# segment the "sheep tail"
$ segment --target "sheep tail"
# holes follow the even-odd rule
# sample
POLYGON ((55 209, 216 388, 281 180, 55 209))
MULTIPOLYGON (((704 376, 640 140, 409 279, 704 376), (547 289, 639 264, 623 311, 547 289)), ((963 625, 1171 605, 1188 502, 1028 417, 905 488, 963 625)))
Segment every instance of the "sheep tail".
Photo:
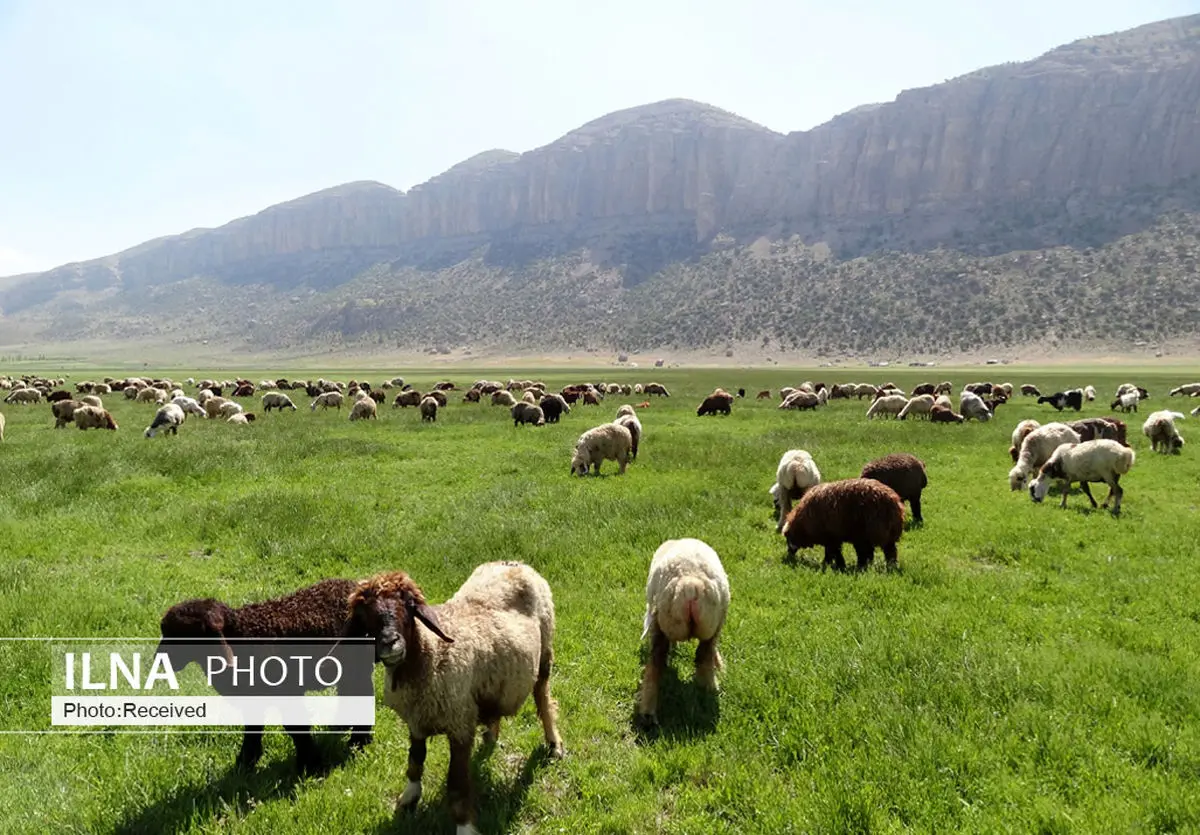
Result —
POLYGON ((1136 456, 1134 450, 1130 447, 1124 447, 1117 461, 1115 470, 1118 475, 1125 475, 1131 470, 1135 462, 1136 456))

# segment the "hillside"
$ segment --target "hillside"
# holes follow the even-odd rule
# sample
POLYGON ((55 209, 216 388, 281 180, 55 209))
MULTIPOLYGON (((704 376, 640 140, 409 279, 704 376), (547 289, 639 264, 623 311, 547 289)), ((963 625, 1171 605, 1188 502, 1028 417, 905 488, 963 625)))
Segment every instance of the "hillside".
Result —
POLYGON ((245 347, 276 349, 314 338, 412 345, 506 343, 544 347, 769 342, 835 352, 963 339, 1003 345, 1056 331, 1059 339, 1116 337, 1109 314, 1115 305, 1129 318, 1120 333, 1193 331, 1196 319, 1185 278, 1193 269, 1200 187, 1200 23, 1200 14, 1063 46, 1029 62, 983 69, 933 87, 904 91, 893 102, 857 108, 809 131, 781 135, 724 110, 687 100, 669 100, 609 114, 523 155, 499 149, 480 153, 406 193, 375 182, 350 183, 287 202, 223 226, 150 241, 128 251, 0 284, 0 322, 25 332, 53 325, 46 339, 145 337, 184 341, 244 330, 247 314, 257 325, 245 347))

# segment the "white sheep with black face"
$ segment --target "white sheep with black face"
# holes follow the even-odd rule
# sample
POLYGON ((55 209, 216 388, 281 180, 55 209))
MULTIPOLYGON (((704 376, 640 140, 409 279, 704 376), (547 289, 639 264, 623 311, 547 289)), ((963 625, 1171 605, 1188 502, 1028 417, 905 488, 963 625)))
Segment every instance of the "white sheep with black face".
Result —
POLYGON ((1115 499, 1113 514, 1119 514, 1124 491, 1119 482, 1120 477, 1130 471, 1135 461, 1135 451, 1113 440, 1101 439, 1078 443, 1066 443, 1057 448, 1028 487, 1033 502, 1040 503, 1048 493, 1051 481, 1059 481, 1063 488, 1061 507, 1065 508, 1071 484, 1078 482, 1094 508, 1098 506, 1087 485, 1102 482, 1109 484, 1110 492, 1101 506, 1107 508, 1109 501, 1115 499))

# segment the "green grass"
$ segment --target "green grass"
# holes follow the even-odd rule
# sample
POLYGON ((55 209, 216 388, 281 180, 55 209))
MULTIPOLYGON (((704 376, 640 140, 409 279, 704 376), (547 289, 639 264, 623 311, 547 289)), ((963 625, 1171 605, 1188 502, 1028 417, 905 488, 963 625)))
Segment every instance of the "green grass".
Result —
MULTIPOLYGON (((1146 410, 1167 407, 1166 389, 1194 375, 1137 373, 1155 397, 1128 421, 1137 457, 1119 520, 1072 494, 1067 511, 1007 490, 1009 436, 1018 419, 1056 414, 1018 397, 992 423, 951 426, 864 420, 866 402, 837 402, 815 413, 781 412, 771 402, 737 401, 732 417, 696 418, 694 405, 715 385, 772 389, 804 379, 916 382, 948 372, 823 371, 545 372, 551 386, 581 379, 661 379, 675 395, 639 413, 646 430, 642 456, 623 477, 571 478, 568 461, 575 437, 636 398, 610 397, 599 409, 577 408, 556 427, 514 429, 504 409, 451 402, 434 425, 421 425, 416 410, 382 409, 378 423, 350 424, 345 412, 273 414, 244 429, 190 418, 177 437, 142 438, 154 408, 109 396, 120 432, 54 431, 48 407, 5 407, 8 440, 0 447, 0 634, 8 636, 152 636, 166 607, 188 597, 213 595, 235 604, 281 594, 324 577, 406 569, 436 602, 446 598, 484 560, 515 557, 536 566, 554 588, 558 615, 554 685, 568 757, 545 762, 532 703, 506 725, 500 748, 476 762, 483 832, 660 833, 843 832, 1180 832, 1200 830, 1200 565, 1195 548, 1200 460, 1190 444, 1181 457, 1153 455, 1139 429, 1146 410), (785 565, 767 494, 780 454, 793 446, 810 450, 827 480, 855 475, 866 460, 891 451, 912 451, 928 463, 924 527, 906 532, 900 544, 901 572, 842 575, 785 565), (639 642, 649 556, 665 538, 701 537, 720 553, 734 596, 722 646, 727 666, 715 704, 690 685, 690 651, 678 648, 664 690, 661 733, 643 738, 630 723, 644 651, 639 642)), ((448 762, 444 740, 431 743, 422 807, 413 818, 392 816, 403 782, 408 736, 381 703, 375 743, 320 778, 296 778, 289 739, 272 732, 256 775, 232 775, 236 735, 0 736, 0 832, 451 832, 441 790, 448 762)), ((48 726, 49 658, 39 645, 0 644, 0 726, 9 729, 48 726)), ((1078 368, 1007 377, 1048 389, 1091 382, 1106 399, 1129 372, 1078 368)), ((343 739, 321 737, 329 757, 342 761, 343 739)), ((986 372, 949 373, 957 388, 986 372)), ((454 371, 460 382, 497 372, 454 371)))

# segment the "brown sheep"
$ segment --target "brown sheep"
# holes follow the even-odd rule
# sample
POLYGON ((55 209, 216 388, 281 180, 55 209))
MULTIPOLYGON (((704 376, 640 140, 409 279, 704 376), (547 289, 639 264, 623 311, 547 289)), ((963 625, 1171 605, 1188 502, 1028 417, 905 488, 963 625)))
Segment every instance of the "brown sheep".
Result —
POLYGON ((583 405, 589 405, 598 406, 601 404, 597 394, 591 390, 587 390, 582 393, 583 405))
POLYGON ((923 524, 921 509, 921 493, 928 483, 924 463, 913 455, 905 453, 893 453, 870 462, 863 467, 860 477, 878 481, 893 489, 902 501, 907 501, 910 505, 913 522, 918 525, 923 524))
POLYGON ((825 552, 824 565, 843 570, 846 565, 841 552, 843 542, 850 542, 856 551, 858 569, 864 569, 872 563, 874 548, 881 548, 889 568, 898 564, 897 544, 902 535, 904 524, 904 508, 899 496, 890 487, 871 479, 858 478, 823 483, 809 489, 790 513, 782 531, 788 544, 787 559, 794 560, 797 549, 822 546, 825 552))
POLYGON ((1082 442, 1100 439, 1116 440, 1124 446, 1128 446, 1126 438, 1127 428, 1124 422, 1114 418, 1094 417, 1067 423, 1069 427, 1078 433, 1082 442))
POLYGON ((963 423, 965 419, 963 416, 955 413, 949 408, 939 405, 934 405, 931 410, 929 418, 931 422, 954 423, 963 423))
POLYGON ((82 405, 74 410, 74 422, 80 430, 93 429, 106 429, 116 431, 119 427, 112 415, 106 410, 92 406, 82 405))
POLYGON ((51 409, 55 419, 55 429, 62 428, 68 424, 74 422, 74 411, 83 405, 81 402, 71 399, 55 401, 51 405, 51 409))
POLYGON ((52 403, 72 399, 72 395, 65 390, 57 390, 46 396, 46 400, 52 403))
POLYGON ((448 398, 444 391, 445 390, 434 389, 426 394, 425 397, 433 398, 438 404, 439 407, 446 407, 448 403, 448 398))
POLYGON ((463 402, 468 403, 480 403, 481 393, 480 389, 474 389, 474 388, 466 391, 463 398, 463 402))
POLYGON ((769 388, 768 390, 760 390, 756 396, 756 400, 766 399, 770 399, 771 396, 769 388))
MULTIPOLYGON (((238 650, 239 642, 227 639, 340 638, 345 636, 349 619, 348 600, 357 587, 355 580, 327 579, 283 597, 235 608, 213 598, 187 600, 173 606, 163 615, 160 626, 163 641, 155 652, 166 653, 177 673, 193 660, 200 664, 203 652, 198 656, 194 644, 189 646, 186 639, 220 639, 222 652, 231 660, 238 650)), ((317 771, 321 764, 320 754, 307 726, 288 727, 296 749, 298 769, 303 772, 317 771)), ((263 746, 263 727, 247 727, 244 732, 242 744, 236 762, 239 768, 252 769, 261 757, 263 746)), ((352 747, 361 747, 371 740, 371 728, 367 726, 354 729, 350 741, 352 747)), ((217 677, 215 686, 221 693, 223 678, 217 677)))
POLYGON ((914 397, 924 394, 934 395, 938 385, 931 383, 917 385, 913 390, 911 396, 914 397))
POLYGON ((697 410, 697 415, 702 416, 712 414, 719 414, 730 415, 733 401, 732 394, 719 390, 706 397, 697 410))
POLYGON ((393 408, 415 406, 419 406, 424 396, 418 391, 414 389, 409 389, 397 394, 393 401, 393 408))

